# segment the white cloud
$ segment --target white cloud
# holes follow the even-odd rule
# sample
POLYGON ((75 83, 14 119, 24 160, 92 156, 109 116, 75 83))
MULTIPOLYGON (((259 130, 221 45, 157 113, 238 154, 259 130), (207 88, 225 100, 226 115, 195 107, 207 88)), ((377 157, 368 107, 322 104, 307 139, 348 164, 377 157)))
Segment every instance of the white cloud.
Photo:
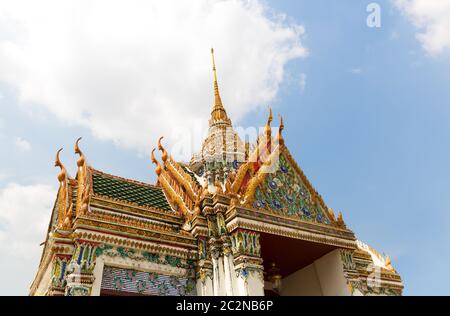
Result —
POLYGON ((31 150, 32 148, 30 143, 26 140, 19 137, 18 136, 15 140, 15 144, 16 148, 23 152, 27 152, 31 150))
POLYGON ((426 51, 431 55, 435 56, 450 51, 450 0, 393 0, 396 6, 419 30, 417 37, 426 51))
POLYGON ((56 198, 56 191, 53 187, 41 184, 31 185, 21 185, 14 183, 10 183, 0 191, 0 251, 3 257, 9 260, 24 260, 35 259, 29 261, 37 264, 37 260, 41 253, 40 242, 44 241, 47 227, 55 198, 56 198))
POLYGON ((172 136, 174 126, 190 127, 206 122, 212 106, 213 98, 210 46, 215 48, 219 82, 223 102, 235 122, 251 111, 259 107, 265 108, 276 95, 288 61, 308 55, 302 43, 304 29, 301 25, 288 23, 285 14, 276 15, 259 0, 136 1, 0 1, 0 80, 9 83, 18 91, 20 102, 25 105, 39 104, 66 122, 89 127, 97 137, 113 141, 123 146, 147 151, 158 135, 172 136))

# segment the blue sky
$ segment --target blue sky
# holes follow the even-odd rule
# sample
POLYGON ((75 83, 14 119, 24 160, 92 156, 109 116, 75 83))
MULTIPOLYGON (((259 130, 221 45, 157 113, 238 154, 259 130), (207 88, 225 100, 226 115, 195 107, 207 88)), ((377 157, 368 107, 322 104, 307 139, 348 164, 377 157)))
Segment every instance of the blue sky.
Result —
MULTIPOLYGON (((450 279, 445 273, 449 262, 450 194, 450 36, 441 35, 433 37, 432 28, 417 20, 439 26, 440 20, 421 7, 421 0, 405 1, 377 1, 381 8, 381 28, 368 28, 366 7, 371 1, 300 1, 276 0, 264 2, 266 15, 285 13, 286 17, 281 23, 287 32, 271 31, 272 42, 254 43, 262 56, 269 50, 282 60, 281 64, 264 64, 265 59, 254 63, 237 60, 257 58, 244 46, 245 40, 224 27, 230 23, 241 25, 242 12, 230 6, 219 9, 220 23, 215 23, 221 36, 214 33, 204 47, 216 46, 220 87, 225 105, 235 123, 244 126, 259 126, 265 122, 267 103, 284 116, 286 143, 301 167, 329 206, 343 213, 344 219, 360 240, 389 255, 405 284, 405 295, 449 294, 447 283, 450 279), (276 88, 264 82, 255 87, 251 76, 246 82, 244 72, 267 78, 277 83, 276 88), (241 88, 253 91, 250 97, 235 96, 231 91, 241 88), (431 41, 422 40, 418 33, 430 37, 431 41), (281 79, 275 68, 284 70, 281 79), (235 73, 237 67, 244 69, 243 73, 235 73), (287 50, 292 54, 287 57, 281 53, 287 50), (258 63, 266 72, 258 72, 258 63)), ((76 157, 73 153, 73 143, 78 136, 83 136, 82 147, 91 165, 104 171, 148 182, 154 182, 153 168, 146 155, 159 135, 167 133, 170 143, 171 123, 176 124, 191 112, 193 120, 208 117, 212 101, 209 51, 205 49, 205 75, 197 59, 182 69, 184 74, 195 73, 198 83, 199 107, 167 102, 167 108, 174 110, 166 115, 160 106, 138 119, 128 115, 113 116, 115 107, 97 113, 106 116, 111 124, 149 125, 138 142, 140 129, 130 136, 123 136, 129 129, 112 129, 96 118, 97 112, 85 108, 79 120, 69 119, 75 104, 58 97, 62 111, 52 106, 53 95, 62 94, 56 84, 39 83, 46 97, 36 97, 41 91, 30 91, 30 76, 22 80, 13 67, 0 62, 9 76, 0 77, 0 204, 9 213, 0 216, 0 245, 9 257, 2 256, 1 268, 12 272, 2 274, 0 294, 26 294, 37 267, 40 252, 38 244, 45 238, 41 227, 47 224, 53 194, 57 189, 56 170, 53 166, 54 154, 59 147, 65 147, 61 158, 73 176, 76 157), (12 239, 14 248, 5 246, 12 239), (20 194, 29 194, 29 198, 22 199, 20 194), (162 120, 177 115, 182 118, 162 120), (36 226, 36 233, 28 234, 36 226)), ((99 70, 88 56, 92 73, 84 74, 87 80, 94 78, 89 87, 105 88, 94 100, 114 103, 109 97, 116 89, 127 91, 127 83, 139 85, 151 72, 109 85, 102 86, 115 72, 128 71, 127 63, 112 67, 100 62, 99 70)), ((0 14, 0 43, 17 36, 16 25, 0 14)), ((167 91, 182 90, 189 80, 167 75, 155 67, 156 74, 171 85, 167 91)), ((183 65, 183 58, 190 59, 187 45, 181 53, 174 52, 168 64, 183 65)), ((88 102, 86 87, 78 85, 67 95, 88 102)), ((130 93, 151 93, 152 82, 141 90, 130 93)), ((75 71, 66 66, 70 79, 76 76, 75 71)), ((138 56, 144 59, 157 59, 157 55, 138 56)), ((249 31, 250 35, 260 33, 256 28, 249 31)), ((102 44, 108 47, 111 35, 102 44)), ((7 46, 0 46, 0 53, 4 53, 7 46)), ((158 96, 161 103, 166 104, 164 98, 158 96)), ((130 45, 126 40, 119 45, 130 45)), ((267 17, 276 21, 280 17, 267 17)), ((49 79, 58 81, 58 76, 49 79)))

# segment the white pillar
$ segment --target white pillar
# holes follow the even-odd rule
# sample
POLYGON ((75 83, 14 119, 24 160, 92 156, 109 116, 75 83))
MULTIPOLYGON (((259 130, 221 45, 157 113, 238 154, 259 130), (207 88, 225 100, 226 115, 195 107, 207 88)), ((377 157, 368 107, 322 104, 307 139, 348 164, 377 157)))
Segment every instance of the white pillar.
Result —
POLYGON ((104 262, 103 258, 99 257, 101 258, 96 258, 96 264, 93 273, 94 277, 94 281, 92 287, 91 294, 89 295, 94 296, 100 296, 102 279, 103 276, 104 262))
POLYGON ((237 276, 236 282, 237 284, 237 290, 238 290, 236 294, 240 296, 264 296, 264 288, 263 267, 246 267, 244 268, 240 268, 236 270, 237 276))
POLYGON ((225 253, 224 258, 224 269, 225 275, 226 291, 226 295, 229 296, 233 296, 233 277, 232 273, 234 272, 234 266, 232 262, 232 257, 231 253, 225 253))
POLYGON ((218 296, 219 294, 220 283, 219 264, 218 257, 212 255, 213 273, 213 277, 212 282, 213 280, 213 294, 214 296, 218 296))

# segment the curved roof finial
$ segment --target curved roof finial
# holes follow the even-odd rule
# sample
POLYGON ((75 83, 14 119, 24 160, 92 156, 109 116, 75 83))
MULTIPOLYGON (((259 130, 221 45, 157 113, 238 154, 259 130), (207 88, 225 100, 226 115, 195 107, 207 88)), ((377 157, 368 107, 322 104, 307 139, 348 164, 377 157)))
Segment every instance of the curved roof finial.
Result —
POLYGON ((154 153, 156 149, 157 148, 153 148, 153 149, 151 153, 151 158, 152 164, 153 162, 156 166, 156 173, 158 177, 161 174, 162 170, 162 169, 159 163, 156 159, 154 153))
POLYGON ((60 160, 60 156, 59 158, 60 153, 63 149, 64 148, 60 148, 57 152, 56 154, 55 163, 55 167, 61 167, 59 168, 63 167, 63 166, 60 160))
POLYGON ((166 163, 168 156, 168 154, 164 147, 162 146, 161 141, 164 137, 165 136, 161 136, 158 141, 158 148, 162 153, 162 157, 161 157, 164 163, 165 161, 166 163))
POLYGON ((77 166, 80 167, 84 165, 86 160, 84 155, 80 148, 79 147, 79 142, 82 138, 83 137, 79 137, 76 141, 75 146, 75 153, 79 155, 80 157, 77 161, 77 166))
POLYGON ((66 169, 60 160, 60 152, 64 149, 62 148, 61 148, 57 151, 55 161, 54 167, 58 167, 62 170, 61 171, 58 175, 58 177, 57 177, 60 183, 62 183, 67 177, 67 173, 66 169))

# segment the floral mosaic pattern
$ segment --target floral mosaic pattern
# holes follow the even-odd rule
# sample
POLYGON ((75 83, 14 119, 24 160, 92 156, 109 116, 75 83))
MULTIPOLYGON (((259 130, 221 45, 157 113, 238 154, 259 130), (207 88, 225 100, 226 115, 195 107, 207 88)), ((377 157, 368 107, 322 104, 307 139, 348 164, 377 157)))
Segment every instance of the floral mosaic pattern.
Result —
POLYGON ((267 174, 266 178, 264 183, 255 190, 255 201, 253 206, 258 209, 264 209, 277 214, 297 217, 302 220, 325 224, 329 224, 330 220, 317 203, 313 203, 311 197, 310 193, 286 158, 280 154, 279 163, 279 167, 276 172, 267 174))
POLYGON ((143 251, 138 251, 134 249, 127 248, 121 247, 114 247, 107 245, 103 244, 96 248, 95 253, 96 257, 103 255, 114 257, 128 258, 140 261, 144 261, 167 265, 173 267, 189 269, 193 269, 195 266, 195 262, 191 259, 184 259, 177 257, 169 255, 162 255, 154 253, 143 251))
POLYGON ((191 278, 171 276, 167 275, 149 272, 144 272, 127 269, 123 269, 105 266, 103 273, 102 284, 102 289, 147 295, 166 296, 196 296, 196 287, 195 280, 191 278))
POLYGON ((231 236, 232 248, 234 254, 242 254, 251 255, 259 257, 261 250, 259 239, 259 234, 254 232, 246 231, 237 231, 231 236))

